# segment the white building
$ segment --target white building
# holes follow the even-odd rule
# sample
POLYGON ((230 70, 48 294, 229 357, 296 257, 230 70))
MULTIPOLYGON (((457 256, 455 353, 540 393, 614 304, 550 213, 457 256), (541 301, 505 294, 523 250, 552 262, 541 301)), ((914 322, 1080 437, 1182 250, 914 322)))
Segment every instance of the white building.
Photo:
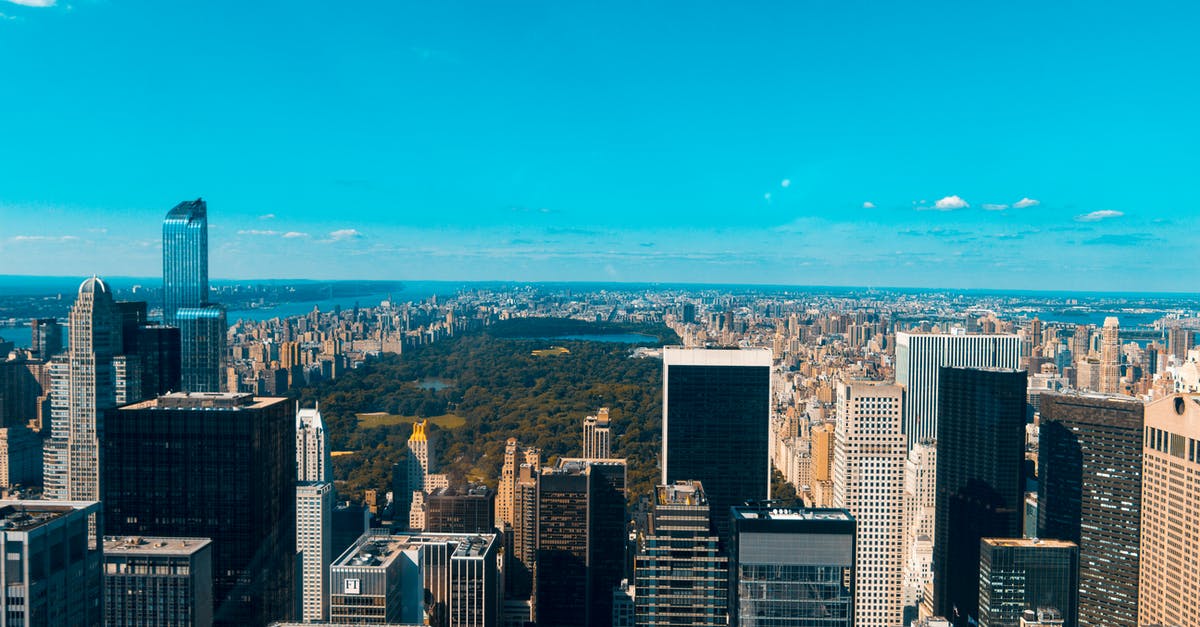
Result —
POLYGON ((318 621, 328 619, 329 585, 328 573, 332 558, 332 512, 334 504, 334 491, 332 482, 299 482, 296 488, 297 502, 296 549, 302 575, 297 587, 301 600, 302 618, 306 621, 318 621))
POLYGON ((319 407, 311 409, 297 409, 296 418, 296 437, 297 481, 322 482, 333 481, 330 455, 319 407))
POLYGON ((904 481, 906 457, 905 438, 902 428, 905 393, 901 386, 858 381, 839 385, 834 453, 834 507, 847 509, 857 521, 856 544, 855 624, 861 627, 901 627, 903 614, 903 595, 904 481))
POLYGON ((928 590, 932 590, 932 554, 936 505, 936 446, 933 442, 925 441, 916 444, 909 452, 905 466, 904 487, 904 571, 905 605, 921 605, 928 590))

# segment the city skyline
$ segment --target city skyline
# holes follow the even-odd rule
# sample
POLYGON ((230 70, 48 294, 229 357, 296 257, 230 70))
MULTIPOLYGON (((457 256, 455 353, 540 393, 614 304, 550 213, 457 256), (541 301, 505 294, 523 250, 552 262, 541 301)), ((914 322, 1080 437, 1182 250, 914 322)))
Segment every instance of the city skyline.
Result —
POLYGON ((1151 29, 1142 17, 1103 7, 1050 7, 1021 2, 1001 12, 935 3, 910 8, 779 6, 765 16, 704 3, 683 12, 642 6, 636 20, 591 5, 538 5, 514 12, 468 4, 362 6, 335 10, 239 4, 233 25, 218 3, 195 9, 147 2, 9 2, 0 2, 0 55, 39 60, 14 67, 6 83, 38 99, 11 98, 0 104, 14 149, 0 157, 4 191, 0 198, 0 274, 133 275, 156 265, 160 213, 185 197, 211 201, 213 277, 644 281, 1150 291, 1180 289, 1171 277, 1186 270, 1188 237, 1200 223, 1186 196, 1198 131, 1184 108, 1192 99, 1185 27, 1195 7, 1164 7, 1151 29), (215 41, 202 56, 178 41, 215 41), (258 27, 282 19, 278 34, 258 27), (1159 255, 1129 254, 1152 245, 1159 255), (79 110, 80 92, 95 105, 79 110), (121 240, 121 255, 105 254, 121 240))

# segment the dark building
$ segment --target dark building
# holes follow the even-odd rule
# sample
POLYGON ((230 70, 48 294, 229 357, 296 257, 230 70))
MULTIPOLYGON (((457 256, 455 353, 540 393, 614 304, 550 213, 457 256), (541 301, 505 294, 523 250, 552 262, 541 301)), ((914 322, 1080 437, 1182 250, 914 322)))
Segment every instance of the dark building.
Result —
POLYGON ((719 537, 728 537, 730 507, 768 498, 770 471, 768 455, 771 351, 767 349, 726 350, 667 347, 663 351, 664 391, 662 485, 670 485, 677 481, 698 480, 705 488, 719 537))
POLYGON ((1076 627, 1078 583, 1077 575, 1078 563, 1077 547, 1071 542, 1054 540, 984 538, 980 545, 979 627, 1022 627, 1021 619, 1026 611, 1042 608, 1055 608, 1063 620, 1062 627, 1076 627))
POLYGON ((763 507, 734 507, 732 515, 733 534, 730 545, 729 608, 729 624, 744 627, 805 627, 813 625, 832 627, 854 627, 856 522, 847 510, 763 507))
POLYGON ((1040 537, 1074 542, 1079 548, 1079 625, 1087 626, 1137 627, 1138 607, 1144 404, 1134 398, 1088 394, 1075 395, 1045 394, 1042 401, 1039 447, 1040 491, 1038 501, 1038 528, 1040 537))
POLYGON ((38 417, 38 399, 44 392, 35 373, 41 368, 41 362, 25 360, 18 351, 15 359, 4 360, 7 355, 0 355, 0 427, 22 427, 38 417))
POLYGON ((137 357, 141 370, 141 392, 147 398, 154 398, 180 389, 181 381, 181 355, 180 332, 178 328, 158 325, 145 325, 138 328, 134 335, 131 354, 137 357))
POLYGON ((331 514, 332 528, 332 545, 330 554, 333 559, 337 558, 355 543, 370 527, 371 516, 369 511, 365 506, 346 502, 335 506, 331 514))
POLYGON ((537 555, 535 571, 536 620, 538 624, 591 627, 608 624, 611 620, 613 588, 619 584, 624 570, 625 528, 625 460, 599 460, 561 459, 557 468, 543 468, 539 481, 537 555))
POLYGON ((5 557, 3 572, 6 593, 0 599, 0 625, 28 627, 57 627, 61 626, 98 627, 105 625, 102 607, 104 590, 101 546, 89 542, 89 519, 97 514, 100 505, 95 502, 24 500, 0 500, 0 551, 5 557))
POLYGON ((211 541, 207 538, 186 538, 106 537, 104 543, 104 626, 112 627, 211 627, 213 611, 211 541))
POLYGON ((292 616, 294 587, 296 475, 294 417, 290 401, 278 398, 256 398, 246 394, 198 394, 176 393, 109 411, 106 418, 103 502, 107 533, 118 536, 187 536, 212 538, 214 625, 262 625, 269 621, 292 616))
POLYGON ((54 318, 44 318, 31 320, 31 351, 35 357, 45 361, 62 352, 63 348, 63 326, 54 318))
POLYGON ((425 531, 444 533, 493 533, 495 528, 495 493, 484 486, 480 485, 467 488, 457 488, 451 487, 441 488, 426 496, 425 505, 425 531))
POLYGON ((934 612, 949 619, 956 625, 964 625, 978 615, 980 542, 985 537, 1021 537, 1024 506, 1024 448, 1027 375, 1023 370, 941 367, 939 373, 935 540, 932 566, 934 581, 934 612))
POLYGON ((700 482, 678 482, 672 485, 656 486, 654 509, 649 521, 649 530, 644 539, 644 547, 636 558, 636 578, 634 608, 636 624, 651 627, 673 625, 714 626, 727 624, 727 592, 728 558, 721 550, 719 540, 712 529, 708 502, 700 482))
POLYGON ((168 212, 163 222, 163 275, 164 321, 167 325, 176 326, 176 317, 178 309, 202 307, 208 303, 208 261, 207 204, 201 199, 180 203, 168 212))

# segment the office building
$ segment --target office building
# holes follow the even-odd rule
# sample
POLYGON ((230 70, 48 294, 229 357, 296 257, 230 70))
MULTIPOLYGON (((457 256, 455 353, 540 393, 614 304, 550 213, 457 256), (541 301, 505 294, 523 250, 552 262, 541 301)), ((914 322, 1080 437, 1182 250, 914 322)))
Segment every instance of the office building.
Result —
POLYGON ((0 428, 24 426, 37 419, 39 398, 43 394, 42 385, 39 379, 43 369, 43 361, 26 359, 19 351, 11 354, 0 352, 0 428))
POLYGON ((856 381, 839 385, 834 458, 834 507, 849 511, 856 521, 857 548, 856 565, 855 622, 861 627, 900 627, 903 619, 903 596, 904 480, 906 453, 903 425, 904 390, 895 385, 856 381))
POLYGON ((1200 396, 1176 394, 1154 401, 1146 407, 1143 470, 1140 579, 1138 610, 1140 624, 1185 625, 1200 624, 1200 472, 1200 396))
POLYGON ((290 401, 278 398, 256 398, 248 394, 206 393, 173 393, 112 411, 107 414, 105 454, 122 462, 105 466, 103 506, 110 536, 178 536, 207 537, 213 539, 214 601, 214 625, 264 624, 269 620, 291 617, 293 609, 296 543, 296 468, 294 416, 290 401))
POLYGON ((537 560, 537 543, 540 505, 539 500, 541 471, 538 464, 525 463, 519 467, 514 489, 513 522, 508 528, 512 537, 511 553, 505 578, 506 594, 511 599, 530 599, 532 595, 533 578, 537 560))
POLYGON ((1177 362, 1181 363, 1187 360, 1188 351, 1195 346, 1195 330, 1190 328, 1184 327, 1178 324, 1174 324, 1167 327, 1167 350, 1168 354, 1174 357, 1177 362))
POLYGON ((636 588, 629 584, 628 580, 623 580, 613 592, 613 608, 612 627, 635 627, 637 623, 635 610, 636 598, 636 588))
POLYGON ((36 486, 43 484, 43 442, 39 436, 24 426, 0 427, 0 488, 11 488, 17 486, 36 486))
POLYGON ((1092 394, 1044 394, 1042 400, 1039 442, 1039 472, 1038 525, 1040 538, 1071 541, 1079 547, 1079 624, 1083 626, 1138 627, 1138 584, 1140 557, 1144 404, 1136 399, 1092 394))
POLYGON ((854 611, 856 582, 855 519, 846 510, 789 508, 734 507, 731 519, 733 532, 730 553, 729 609, 731 625, 742 627, 803 627, 817 624, 832 627, 852 627, 856 625, 854 611))
POLYGON ((1104 325, 1101 331, 1101 344, 1100 375, 1098 391, 1105 394, 1121 394, 1120 371, 1121 352, 1119 334, 1119 323, 1117 317, 1105 317, 1104 325))
POLYGON ((729 529, 729 507, 768 498, 770 487, 769 436, 772 352, 768 349, 729 350, 663 347, 663 401, 662 484, 669 485, 677 481, 698 480, 704 485, 719 536, 725 538, 729 529))
POLYGON ((208 304, 208 252, 207 205, 202 199, 180 203, 168 212, 163 222, 163 277, 164 323, 170 326, 178 326, 177 313, 180 309, 202 307, 208 304))
POLYGON ((609 412, 609 408, 601 408, 596 415, 585 417, 583 427, 583 459, 603 459, 611 457, 611 434, 609 412))
POLYGON ((181 340, 181 390, 189 392, 221 392, 222 376, 225 371, 225 346, 227 327, 225 309, 219 305, 207 305, 202 307, 183 308, 176 311, 176 323, 179 327, 181 340))
POLYGON ((812 490, 813 500, 816 507, 831 507, 833 503, 833 468, 835 437, 835 423, 827 422, 812 427, 810 432, 811 448, 811 472, 813 481, 812 490))
POLYGON ((209 538, 164 537, 135 537, 104 537, 104 624, 108 627, 208 627, 212 625, 213 597, 212 544, 209 538))
POLYGON ((1019 538, 1022 534, 1024 495, 1024 464, 1026 393, 1026 372, 1019 370, 959 368, 943 367, 939 374, 939 416, 936 459, 936 503, 933 560, 933 609, 936 614, 947 617, 956 625, 963 625, 978 616, 980 541, 986 537, 1019 538))
POLYGON ((321 416, 318 408, 298 408, 296 414, 296 460, 298 481, 333 482, 331 457, 321 416))
POLYGON ((501 475, 498 485, 495 506, 496 510, 495 521, 498 526, 504 525, 515 526, 514 515, 514 509, 515 490, 519 468, 523 463, 531 466, 535 474, 540 472, 540 449, 521 447, 516 438, 507 438, 501 475))
POLYGON ((328 575, 329 566, 335 556, 332 552, 332 516, 334 501, 333 482, 301 481, 296 485, 296 552, 301 578, 296 589, 300 599, 301 618, 307 621, 323 620, 328 618, 328 600, 329 596, 328 575))
POLYGON ((1025 611, 1052 608, 1057 609, 1065 627, 1075 627, 1078 590, 1078 552, 1075 544, 1067 541, 1009 538, 984 538, 980 547, 979 611, 978 620, 979 627, 1019 627, 1025 611))
POLYGON ((904 538, 902 546, 904 554, 904 572, 905 606, 925 606, 931 608, 932 600, 927 593, 931 593, 933 580, 932 564, 933 539, 935 532, 936 504, 936 442, 923 441, 915 444, 909 452, 905 465, 904 486, 904 538))
POLYGON ((648 627, 675 625, 727 625, 727 596, 728 558, 720 549, 720 541, 712 529, 709 505, 701 483, 696 481, 682 481, 674 484, 656 486, 654 508, 642 549, 636 557, 635 566, 637 595, 634 601, 634 613, 636 624, 648 627))
POLYGON ((24 627, 53 627, 63 625, 99 627, 103 624, 102 602, 103 594, 101 548, 89 540, 89 521, 98 516, 99 504, 92 502, 27 500, 23 501, 0 501, 0 550, 6 557, 4 570, 6 593, 0 597, 0 615, 5 625, 20 625, 24 627))
MULTIPOLYGON (((440 488, 448 486, 448 478, 442 474, 433 474, 436 458, 433 445, 427 434, 428 421, 424 420, 413 424, 413 429, 407 443, 408 451, 405 461, 405 484, 402 488, 408 497, 407 501, 410 505, 407 516, 408 528, 415 530, 425 530, 424 499, 426 494, 440 488)), ((397 514, 401 519, 405 519, 405 512, 401 511, 397 514)))
POLYGON ((131 338, 124 338, 129 349, 127 356, 136 357, 140 373, 140 398, 131 399, 130 403, 181 390, 181 370, 182 363, 180 330, 176 327, 148 324, 137 327, 131 338))
POLYGON ((538 484, 537 555, 535 570, 535 619, 540 624, 593 626, 606 624, 611 618, 612 589, 622 580, 625 562, 625 497, 626 463, 621 459, 593 460, 563 458, 555 468, 543 468, 538 484))
POLYGON ((466 487, 446 487, 435 490, 427 495, 424 502, 425 512, 425 531, 437 533, 492 533, 495 529, 495 493, 483 485, 474 485, 466 487))
POLYGON ((424 546, 411 543, 404 536, 393 536, 382 530, 374 530, 365 534, 330 566, 330 622, 336 624, 425 623, 422 563, 424 555, 424 546))
MULTIPOLYGON (((108 287, 101 279, 94 277, 81 283, 76 301, 70 312, 70 337, 63 402, 65 411, 52 420, 50 441, 46 444, 44 462, 46 469, 45 495, 50 500, 101 501, 101 478, 102 456, 100 436, 104 429, 104 412, 116 405, 116 374, 112 363, 122 348, 121 316, 108 287)), ((96 544, 101 533, 99 519, 93 519, 90 529, 90 540, 96 544)))
POLYGON ((450 560, 448 594, 448 627, 491 627, 497 625, 502 601, 502 593, 497 566, 498 562, 497 537, 493 534, 470 534, 455 541, 450 560))
POLYGON ((1022 343, 1020 336, 1014 334, 992 335, 966 334, 957 329, 950 334, 896 332, 896 351, 895 382, 906 389, 905 430, 909 449, 918 441, 936 439, 938 426, 939 368, 948 366, 963 368, 995 368, 1016 369, 1020 367, 1022 343))
POLYGON ((54 356, 62 352, 63 346, 63 333, 62 325, 54 318, 31 319, 31 342, 30 349, 33 356, 44 361, 48 361, 54 356))

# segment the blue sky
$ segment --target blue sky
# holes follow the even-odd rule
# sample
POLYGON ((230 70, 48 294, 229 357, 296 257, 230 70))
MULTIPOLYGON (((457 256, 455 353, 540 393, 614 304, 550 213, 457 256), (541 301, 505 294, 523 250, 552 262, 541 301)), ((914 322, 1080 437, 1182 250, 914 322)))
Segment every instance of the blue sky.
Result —
POLYGON ((1018 288, 1194 291, 1200 214, 1194 191, 1200 141, 1195 3, 1015 2, 362 2, 175 2, 119 0, 0 0, 0 274, 158 275, 160 219, 177 201, 203 196, 210 207, 211 272, 214 277, 673 281, 1018 288))

